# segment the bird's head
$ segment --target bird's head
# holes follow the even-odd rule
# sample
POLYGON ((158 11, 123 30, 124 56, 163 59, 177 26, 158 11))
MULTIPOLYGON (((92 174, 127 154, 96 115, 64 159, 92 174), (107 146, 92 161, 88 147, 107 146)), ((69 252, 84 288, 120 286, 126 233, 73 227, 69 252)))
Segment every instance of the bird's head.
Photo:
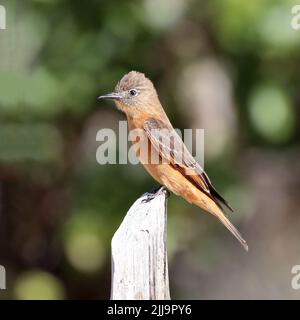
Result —
POLYGON ((151 107, 158 102, 158 99, 156 91, 151 81, 142 73, 134 71, 132 71, 127 74, 123 76, 116 86, 114 92, 99 96, 97 100, 104 99, 110 99, 114 100, 116 104, 119 109, 127 114, 134 114, 145 111, 151 107))

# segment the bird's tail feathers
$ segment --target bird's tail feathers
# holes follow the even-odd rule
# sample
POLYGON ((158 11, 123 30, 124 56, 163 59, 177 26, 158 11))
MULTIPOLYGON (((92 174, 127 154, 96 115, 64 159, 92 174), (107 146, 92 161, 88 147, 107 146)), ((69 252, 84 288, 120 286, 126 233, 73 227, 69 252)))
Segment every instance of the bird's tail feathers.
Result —
POLYGON ((243 238, 240 233, 236 228, 229 220, 225 215, 218 204, 216 203, 211 199, 207 197, 205 202, 201 201, 197 196, 194 201, 197 205, 206 210, 212 214, 219 219, 228 230, 234 235, 244 248, 247 252, 248 250, 248 246, 246 242, 243 238))
POLYGON ((221 215, 220 213, 216 214, 214 214, 223 224, 238 240, 244 248, 247 252, 248 250, 248 246, 246 242, 243 238, 239 231, 236 228, 221 211, 221 215))

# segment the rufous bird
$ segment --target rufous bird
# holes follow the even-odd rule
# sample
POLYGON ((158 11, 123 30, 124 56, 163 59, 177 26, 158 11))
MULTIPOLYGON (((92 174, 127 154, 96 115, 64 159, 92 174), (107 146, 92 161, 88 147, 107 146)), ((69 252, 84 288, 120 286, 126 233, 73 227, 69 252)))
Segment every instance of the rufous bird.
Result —
POLYGON ((161 161, 153 163, 149 160, 149 153, 146 158, 142 156, 140 150, 136 147, 137 156, 145 168, 155 180, 177 195, 207 211, 219 219, 226 227, 240 242, 245 249, 248 250, 247 244, 239 232, 224 214, 221 204, 233 211, 224 198, 216 191, 209 178, 202 168, 196 161, 188 150, 170 122, 161 104, 153 84, 143 73, 132 71, 122 77, 116 86, 114 92, 104 95, 99 96, 98 99, 113 99, 118 109, 125 113, 128 123, 129 130, 140 129, 143 135, 143 140, 147 142, 151 152, 156 152, 161 161), (154 130, 163 133, 163 139, 159 139, 153 134, 154 130), (177 159, 182 159, 182 161, 174 161, 177 159))

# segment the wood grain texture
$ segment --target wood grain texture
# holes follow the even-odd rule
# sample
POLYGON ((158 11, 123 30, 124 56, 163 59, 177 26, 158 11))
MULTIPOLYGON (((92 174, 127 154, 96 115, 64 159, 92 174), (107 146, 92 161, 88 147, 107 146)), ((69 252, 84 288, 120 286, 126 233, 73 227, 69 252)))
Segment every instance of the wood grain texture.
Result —
POLYGON ((131 299, 138 300, 147 300, 170 299, 167 256, 166 242, 167 230, 167 201, 168 193, 164 188, 160 188, 159 190, 153 193, 146 193, 135 202, 129 210, 119 228, 114 235, 111 243, 112 249, 112 272, 111 299, 116 300, 120 299, 125 300, 131 299))

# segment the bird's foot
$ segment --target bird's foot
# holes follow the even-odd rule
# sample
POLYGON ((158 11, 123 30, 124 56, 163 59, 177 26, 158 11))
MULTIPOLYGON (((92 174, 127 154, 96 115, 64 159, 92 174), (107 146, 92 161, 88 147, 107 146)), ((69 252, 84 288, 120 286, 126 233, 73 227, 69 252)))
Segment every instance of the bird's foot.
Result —
POLYGON ((154 199, 159 193, 163 192, 167 193, 166 194, 168 198, 170 195, 170 194, 166 187, 164 186, 160 186, 160 187, 152 189, 151 191, 146 193, 146 198, 142 200, 142 203, 147 203, 154 199))

